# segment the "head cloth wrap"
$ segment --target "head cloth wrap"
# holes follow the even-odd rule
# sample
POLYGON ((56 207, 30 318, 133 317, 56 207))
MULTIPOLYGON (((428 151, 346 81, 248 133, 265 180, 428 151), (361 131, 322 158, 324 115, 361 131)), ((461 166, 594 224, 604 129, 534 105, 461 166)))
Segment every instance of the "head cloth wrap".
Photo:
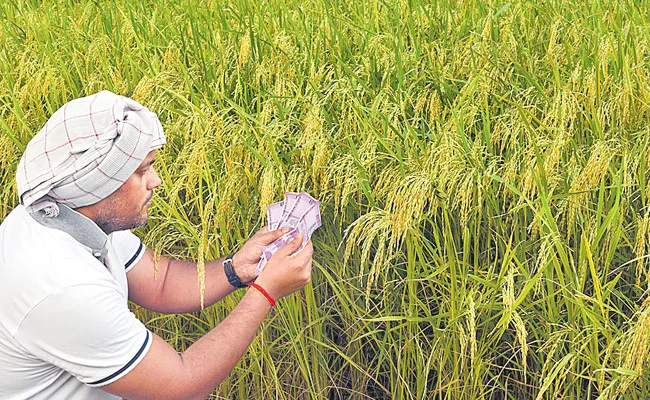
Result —
POLYGON ((20 202, 31 212, 44 211, 48 217, 57 217, 59 210, 57 204, 65 204, 72 209, 93 204, 105 198, 118 189, 136 170, 150 151, 160 148, 166 142, 162 127, 156 114, 131 99, 107 91, 103 91, 96 94, 69 102, 51 116, 42 129, 29 142, 18 166, 16 177, 20 202))

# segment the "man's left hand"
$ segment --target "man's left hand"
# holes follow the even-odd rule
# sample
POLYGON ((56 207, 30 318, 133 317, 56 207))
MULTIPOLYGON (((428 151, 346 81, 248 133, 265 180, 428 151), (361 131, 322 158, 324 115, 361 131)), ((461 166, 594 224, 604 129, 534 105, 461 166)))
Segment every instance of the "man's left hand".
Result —
POLYGON ((246 242, 242 248, 233 255, 233 265, 237 275, 244 284, 253 280, 257 277, 256 269, 261 257, 263 249, 277 239, 290 230, 289 228, 279 229, 272 231, 268 231, 268 227, 264 227, 257 232, 246 242))

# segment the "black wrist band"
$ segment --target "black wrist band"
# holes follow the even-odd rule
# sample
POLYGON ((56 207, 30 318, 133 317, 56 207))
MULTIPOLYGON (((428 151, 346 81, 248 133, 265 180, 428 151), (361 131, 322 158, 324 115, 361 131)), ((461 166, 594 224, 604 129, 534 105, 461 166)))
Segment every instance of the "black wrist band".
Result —
POLYGON ((242 282, 235 272, 234 267, 232 263, 233 254, 227 256, 223 262, 224 271, 229 283, 236 288, 244 288, 248 286, 242 282))

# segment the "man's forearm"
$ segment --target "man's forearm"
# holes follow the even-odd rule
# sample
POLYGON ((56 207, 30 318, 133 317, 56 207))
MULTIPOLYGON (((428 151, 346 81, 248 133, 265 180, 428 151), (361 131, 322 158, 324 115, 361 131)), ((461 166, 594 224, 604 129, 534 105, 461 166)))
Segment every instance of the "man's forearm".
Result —
MULTIPOLYGON (((160 299, 155 311, 167 313, 183 313, 197 311, 201 308, 200 290, 197 267, 197 263, 171 260, 166 267, 165 273, 162 277, 163 281, 160 291, 160 299)), ((205 263, 205 283, 204 306, 209 306, 234 291, 235 289, 228 281, 223 270, 223 258, 205 263)))
MULTIPOLYGON (((200 309, 201 299, 196 262, 173 261, 165 257, 156 258, 152 250, 147 249, 144 256, 127 274, 129 285, 129 298, 136 303, 151 310, 167 313, 178 313, 191 312, 200 309), (156 279, 152 279, 156 269, 157 275, 156 279)), ((258 274, 256 269, 264 248, 286 233, 288 229, 279 229, 269 232, 264 228, 259 231, 250 239, 233 256, 233 266, 238 277, 243 282, 248 282, 256 278, 258 274)), ((229 283, 224 270, 223 264, 224 257, 205 264, 205 282, 204 305, 211 305, 236 289, 229 283)))

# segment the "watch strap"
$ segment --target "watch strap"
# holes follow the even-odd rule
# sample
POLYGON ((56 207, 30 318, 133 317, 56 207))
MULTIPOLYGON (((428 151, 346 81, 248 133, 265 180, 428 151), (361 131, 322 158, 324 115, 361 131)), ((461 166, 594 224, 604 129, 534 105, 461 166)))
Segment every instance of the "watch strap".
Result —
POLYGON ((242 282, 235 272, 232 260, 234 253, 227 256, 223 262, 224 271, 229 283, 236 288, 244 288, 248 286, 242 282))

